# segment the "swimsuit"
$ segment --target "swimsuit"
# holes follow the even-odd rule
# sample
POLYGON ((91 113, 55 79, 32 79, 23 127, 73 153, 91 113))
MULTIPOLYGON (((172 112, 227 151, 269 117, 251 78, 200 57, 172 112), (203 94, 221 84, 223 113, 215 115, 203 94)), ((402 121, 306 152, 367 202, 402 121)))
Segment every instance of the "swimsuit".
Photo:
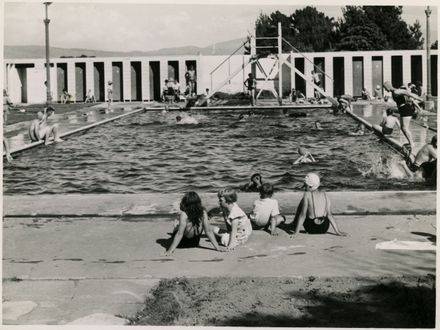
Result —
POLYGON ((436 170, 437 164, 437 160, 432 160, 434 161, 426 162, 422 163, 419 167, 423 169, 423 176, 426 180, 426 178, 430 178, 436 170))
MULTIPOLYGON (((314 198, 312 192, 312 197, 313 209, 315 217, 314 219, 307 217, 305 220, 303 226, 307 233, 312 234, 323 234, 327 232, 329 228, 330 224, 330 222, 327 215, 325 215, 321 217, 316 217, 314 198)), ((327 210, 327 200, 326 198, 326 203, 325 210, 327 210)))
MULTIPOLYGON (((204 229, 193 225, 192 227, 194 230, 194 236, 190 238, 189 238, 184 235, 181 240, 178 246, 180 248, 184 248, 195 247, 199 246, 199 242, 204 229)), ((172 236, 172 240, 173 239, 177 232, 177 230, 175 230, 172 236)))
POLYGON ((393 90, 392 95, 392 99, 396 102, 400 116, 403 117, 409 117, 413 116, 414 112, 414 108, 411 104, 407 103, 407 98, 403 95, 397 95, 393 90))
POLYGON ((386 126, 383 126, 382 131, 383 135, 391 135, 393 131, 393 128, 390 128, 386 126))

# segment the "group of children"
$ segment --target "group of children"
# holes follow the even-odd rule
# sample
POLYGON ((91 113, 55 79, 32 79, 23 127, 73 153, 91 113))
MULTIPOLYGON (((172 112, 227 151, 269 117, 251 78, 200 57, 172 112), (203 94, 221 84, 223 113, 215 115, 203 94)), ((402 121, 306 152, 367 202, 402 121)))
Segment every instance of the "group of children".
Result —
POLYGON ((308 173, 304 180, 304 194, 299 204, 293 221, 287 223, 286 217, 280 214, 278 201, 273 198, 274 188, 271 183, 262 183, 261 176, 257 174, 252 176, 250 185, 259 191, 261 197, 253 202, 253 211, 248 215, 237 205, 237 192, 233 189, 225 189, 218 192, 218 201, 225 223, 225 231, 209 224, 208 212, 203 208, 201 200, 196 192, 189 192, 184 195, 181 201, 179 219, 175 221, 171 244, 164 255, 171 255, 177 247, 197 247, 204 232, 216 250, 223 252, 232 250, 236 247, 247 242, 254 230, 264 230, 269 231, 271 235, 277 235, 277 228, 282 226, 294 237, 300 232, 301 226, 309 234, 325 234, 331 225, 337 235, 346 236, 346 234, 340 231, 331 211, 331 203, 326 193, 319 190, 320 178, 316 173, 308 173))

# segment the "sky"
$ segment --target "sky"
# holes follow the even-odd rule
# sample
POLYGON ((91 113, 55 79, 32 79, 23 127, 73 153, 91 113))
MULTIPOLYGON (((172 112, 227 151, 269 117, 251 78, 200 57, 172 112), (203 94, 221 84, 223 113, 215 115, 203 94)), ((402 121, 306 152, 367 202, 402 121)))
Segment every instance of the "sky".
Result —
MULTIPOLYGON (((49 7, 50 29, 50 43, 52 47, 92 49, 110 51, 129 51, 138 50, 145 51, 191 45, 205 47, 215 43, 243 37, 247 35, 247 31, 251 31, 256 19, 261 12, 268 14, 276 10, 288 15, 305 6, 285 5, 288 1, 279 1, 277 5, 268 5, 267 1, 252 1, 251 5, 243 4, 244 0, 238 5, 224 5, 208 1, 209 5, 191 4, 159 4, 140 2, 136 3, 108 2, 77 2, 55 1, 49 7)), ((45 45, 43 20, 45 14, 43 2, 10 2, 6 0, 4 4, 4 45, 45 45)), ((419 19, 424 34, 426 30, 425 6, 404 6, 402 18, 410 25, 419 19)), ((342 16, 341 5, 314 6, 328 16, 337 18, 342 16)), ((431 42, 436 41, 438 23, 437 8, 431 4, 431 42)))

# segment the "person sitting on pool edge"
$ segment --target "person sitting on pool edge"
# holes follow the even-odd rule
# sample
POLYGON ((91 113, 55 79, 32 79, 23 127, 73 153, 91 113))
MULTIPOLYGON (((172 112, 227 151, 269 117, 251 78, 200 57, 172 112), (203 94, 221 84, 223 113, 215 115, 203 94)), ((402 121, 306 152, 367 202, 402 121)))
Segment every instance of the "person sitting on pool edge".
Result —
POLYGON ((277 235, 276 228, 282 223, 286 221, 286 218, 280 214, 279 208, 277 200, 272 198, 274 192, 274 188, 272 184, 268 183, 263 183, 260 189, 260 199, 254 201, 253 206, 253 210, 249 217, 250 218, 253 229, 266 229, 264 230, 270 229, 270 233, 272 236, 277 235))
POLYGON ((254 173, 250 178, 250 182, 249 182, 243 186, 241 190, 247 192, 259 192, 262 185, 262 176, 258 173, 254 173))
POLYGON ((317 162, 314 158, 310 151, 303 147, 299 147, 298 149, 298 153, 300 156, 293 164, 295 165, 301 163, 312 163, 317 162))
POLYGON ((232 250, 237 246, 246 243, 252 233, 252 226, 248 217, 238 205, 237 202, 237 193, 232 189, 225 189, 218 192, 219 205, 222 211, 226 226, 227 233, 220 233, 220 228, 216 227, 214 228, 214 232, 219 239, 222 245, 226 246, 228 250, 232 250))
POLYGON ((219 246, 211 226, 209 225, 207 212, 202 205, 201 199, 197 193, 190 191, 184 195, 181 201, 179 219, 175 221, 172 237, 173 239, 171 245, 165 253, 167 256, 172 254, 177 247, 198 247, 202 233, 205 232, 208 238, 216 250, 222 252, 226 251, 226 249, 219 246))
POLYGON ((331 203, 326 193, 318 190, 320 183, 320 177, 315 173, 308 173, 305 178, 304 183, 305 191, 303 197, 298 206, 296 212, 293 222, 292 221, 293 231, 292 238, 296 237, 302 225, 308 234, 326 234, 331 224, 337 235, 342 236, 346 236, 347 234, 339 230, 337 223, 331 212, 331 203))
POLYGON ((64 141, 59 137, 59 128, 57 122, 52 125, 48 125, 52 118, 50 118, 54 113, 55 109, 51 106, 47 106, 42 113, 40 110, 37 114, 37 119, 32 120, 29 130, 29 135, 32 142, 36 142, 44 139, 46 145, 49 144, 49 140, 52 134, 54 138, 54 142, 60 142, 64 141))
POLYGON ((384 115, 382 121, 380 125, 373 125, 373 127, 384 135, 391 135, 393 132, 394 127, 396 126, 400 129, 400 123, 398 118, 394 116, 394 112, 392 108, 388 108, 384 113, 384 115))

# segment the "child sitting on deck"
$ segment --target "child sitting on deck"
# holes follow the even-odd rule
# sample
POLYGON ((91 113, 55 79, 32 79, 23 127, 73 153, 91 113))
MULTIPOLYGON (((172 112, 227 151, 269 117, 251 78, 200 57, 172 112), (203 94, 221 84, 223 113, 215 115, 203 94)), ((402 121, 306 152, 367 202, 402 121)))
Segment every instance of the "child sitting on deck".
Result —
POLYGON ((298 206, 293 223, 293 231, 292 239, 298 234, 301 226, 303 226, 306 232, 310 234, 324 234, 329 230, 330 223, 338 236, 346 236, 346 234, 340 231, 332 214, 330 200, 325 192, 318 190, 320 183, 320 179, 318 175, 314 173, 308 173, 305 178, 304 183, 305 191, 302 199, 298 206))
POLYGON ((219 227, 214 228, 214 232, 220 239, 222 245, 226 246, 228 250, 232 250, 237 246, 246 242, 249 238, 252 232, 252 226, 248 217, 237 204, 237 193, 232 189, 226 189, 218 192, 218 196, 220 207, 222 210, 227 229, 227 233, 219 233, 219 227))
POLYGON ((251 212, 250 217, 253 229, 268 229, 270 226, 270 231, 271 235, 277 235, 276 228, 278 226, 285 221, 285 217, 281 215, 279 210, 278 201, 272 198, 274 190, 273 185, 269 183, 265 183, 261 186, 260 193, 260 199, 254 201, 252 214, 251 212))
POLYGON ((400 131, 400 126, 399 119, 393 115, 394 113, 393 109, 392 108, 388 108, 384 113, 382 121, 380 125, 373 125, 373 127, 384 135, 391 135, 395 126, 397 126, 400 131))
POLYGON ((173 238, 172 243, 164 255, 171 255, 177 247, 195 247, 199 246, 199 243, 203 230, 217 251, 225 251, 225 249, 219 246, 211 227, 208 222, 208 216, 206 210, 204 209, 200 198, 196 192, 188 192, 183 197, 180 204, 181 213, 179 215, 179 220, 175 221, 173 232, 173 238))

